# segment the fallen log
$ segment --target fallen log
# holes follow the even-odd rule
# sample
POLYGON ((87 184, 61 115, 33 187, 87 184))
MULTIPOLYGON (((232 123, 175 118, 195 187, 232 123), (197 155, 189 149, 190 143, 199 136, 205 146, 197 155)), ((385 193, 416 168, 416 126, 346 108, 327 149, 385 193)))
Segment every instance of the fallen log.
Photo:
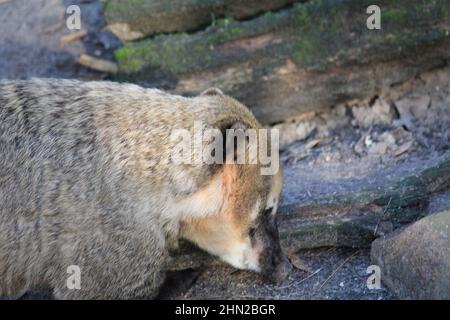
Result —
POLYGON ((247 21, 235 21, 225 25, 217 24, 199 32, 162 35, 142 41, 125 43, 124 47, 116 51, 119 68, 118 79, 171 90, 176 93, 187 94, 196 94, 212 86, 220 88, 247 104, 263 123, 273 123, 310 111, 323 110, 337 104, 359 99, 366 99, 382 93, 383 89, 411 78, 422 72, 445 64, 450 57, 450 5, 448 1, 401 0, 397 1, 380 0, 377 4, 381 10, 381 30, 369 30, 366 26, 368 15, 365 10, 373 3, 368 0, 311 0, 278 12, 266 14, 247 21))
POLYGON ((286 5, 292 4, 294 0, 248 0, 244 1, 238 0, 178 0, 174 1, 160 0, 133 0, 129 1, 117 0, 107 0, 104 4, 104 13, 108 28, 122 40, 135 40, 159 33, 180 32, 191 31, 203 26, 216 23, 216 19, 223 17, 237 19, 241 19, 251 17, 263 12, 279 9, 286 5))

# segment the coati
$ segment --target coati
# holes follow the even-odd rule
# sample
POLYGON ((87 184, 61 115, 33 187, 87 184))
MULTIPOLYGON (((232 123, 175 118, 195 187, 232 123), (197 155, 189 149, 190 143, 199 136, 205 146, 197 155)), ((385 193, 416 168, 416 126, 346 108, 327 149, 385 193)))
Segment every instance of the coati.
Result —
POLYGON ((192 241, 200 247, 238 268, 255 270, 272 279, 283 279, 291 268, 280 247, 275 215, 282 185, 281 169, 276 175, 260 175, 260 164, 178 164, 154 160, 168 158, 176 142, 170 139, 170 132, 178 128, 191 128, 194 122, 200 120, 208 127, 224 130, 237 125, 256 129, 261 127, 250 111, 240 103, 217 89, 209 89, 199 96, 188 98, 130 84, 49 79, 0 81, 0 296, 19 297, 30 288, 47 288, 58 299, 127 299, 155 297, 163 280, 169 250, 182 238, 192 241), (80 288, 70 288, 67 284, 68 270, 72 265, 80 269, 80 288))

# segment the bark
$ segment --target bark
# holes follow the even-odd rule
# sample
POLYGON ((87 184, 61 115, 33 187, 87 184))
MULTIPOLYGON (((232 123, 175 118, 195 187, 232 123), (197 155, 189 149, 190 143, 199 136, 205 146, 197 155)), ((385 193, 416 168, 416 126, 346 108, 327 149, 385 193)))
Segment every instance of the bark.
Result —
POLYGON ((119 64, 119 79, 171 90, 176 93, 187 94, 196 94, 212 86, 218 87, 245 103, 263 123, 275 123, 304 112, 323 110, 337 104, 373 97, 392 85, 402 82, 422 72, 445 64, 450 57, 450 2, 441 0, 423 1, 419 0, 377 1, 381 11, 381 30, 369 30, 366 26, 367 15, 366 8, 373 3, 368 0, 313 0, 273 13, 266 14, 247 21, 236 21, 226 25, 218 24, 200 32, 168 34, 137 42, 127 43, 115 53, 119 64))
POLYGON ((133 0, 129 1, 117 0, 106 0, 104 7, 105 18, 109 28, 122 40, 134 40, 158 33, 178 32, 191 31, 203 26, 216 23, 217 19, 223 17, 227 17, 227 19, 241 19, 251 17, 263 12, 274 10, 293 3, 293 0, 197 0, 133 0))

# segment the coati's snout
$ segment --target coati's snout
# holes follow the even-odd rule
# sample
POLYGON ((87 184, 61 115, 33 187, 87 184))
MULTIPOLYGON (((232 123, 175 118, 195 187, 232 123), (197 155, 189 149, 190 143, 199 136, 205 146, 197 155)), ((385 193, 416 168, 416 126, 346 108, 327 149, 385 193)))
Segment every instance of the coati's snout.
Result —
POLYGON ((256 220, 254 226, 250 227, 249 234, 252 250, 255 251, 258 258, 259 271, 264 277, 266 279, 272 282, 278 283, 284 280, 289 274, 292 269, 291 265, 281 248, 276 218, 276 214, 273 207, 269 207, 260 214, 256 220))
MULTIPOLYGON (((291 270, 291 266, 281 248, 278 230, 276 213, 282 185, 282 179, 281 172, 271 177, 252 176, 251 169, 238 172, 231 166, 224 169, 224 175, 221 183, 227 196, 220 205, 221 210, 217 214, 208 215, 202 218, 189 220, 182 224, 182 236, 195 243, 208 252, 219 257, 236 268, 255 271, 262 274, 265 279, 276 282, 280 282, 286 278, 291 270)), ((216 202, 211 194, 211 201, 216 202)))
MULTIPOLYGON (((268 175, 263 174, 261 169, 267 165, 260 157, 253 157, 249 155, 256 150, 264 150, 275 159, 279 158, 275 156, 278 151, 276 140, 264 139, 264 135, 252 134, 247 129, 256 130, 263 129, 250 113, 241 118, 222 118, 216 125, 224 135, 223 144, 224 159, 242 159, 246 161, 226 161, 221 165, 213 167, 212 176, 194 196, 182 206, 189 210, 181 220, 181 236, 197 244, 198 246, 237 268, 256 271, 262 274, 265 278, 276 281, 281 281, 289 274, 290 265, 281 248, 276 219, 277 208, 282 186, 282 177, 281 168, 275 166, 276 170, 268 175), (227 139, 231 136, 234 142, 229 148, 227 139)), ((216 90, 208 90, 203 94, 226 105, 232 105, 243 110, 245 107, 233 99, 225 96, 216 90)))

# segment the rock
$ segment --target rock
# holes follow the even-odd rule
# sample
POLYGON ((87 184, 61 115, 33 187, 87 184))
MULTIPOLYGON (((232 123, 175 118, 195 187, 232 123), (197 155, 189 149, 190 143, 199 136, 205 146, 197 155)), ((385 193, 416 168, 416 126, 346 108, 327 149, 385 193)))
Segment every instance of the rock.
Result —
POLYGON ((414 144, 414 140, 411 133, 407 131, 400 127, 393 130, 385 131, 381 134, 365 135, 362 136, 355 145, 354 148, 355 152, 362 156, 366 151, 368 155, 384 155, 390 152, 395 156, 399 156, 409 151, 414 144))
POLYGON ((393 133, 389 131, 385 131, 379 136, 379 140, 382 141, 392 148, 393 148, 392 146, 396 145, 396 139, 393 133))
POLYGON ((401 145, 405 143, 413 140, 413 134, 402 127, 399 127, 391 131, 392 134, 398 145, 401 145))
POLYGON ((431 102, 430 95, 426 94, 410 94, 402 98, 395 102, 396 108, 400 118, 393 123, 397 126, 404 126, 411 131, 415 131, 417 121, 425 121, 428 116, 428 110, 430 106, 431 102))
POLYGON ((388 144, 384 142, 376 142, 378 143, 373 143, 367 151, 369 155, 385 155, 388 149, 388 144))
POLYGON ((372 106, 356 106, 352 108, 352 112, 354 117, 354 125, 361 127, 370 127, 374 125, 381 124, 391 124, 394 117, 394 113, 388 102, 378 98, 372 106))
POLYGON ((301 141, 307 139, 315 129, 316 127, 313 122, 305 121, 300 121, 298 122, 294 122, 278 124, 272 127, 275 129, 278 129, 280 133, 279 144, 280 142, 280 148, 283 149, 292 142, 297 141, 301 141))
POLYGON ((416 299, 450 299, 450 210, 426 217, 411 225, 405 229, 394 233, 385 238, 379 238, 373 242, 371 250, 371 257, 374 264, 380 266, 382 282, 388 286, 399 298, 416 299))
POLYGON ((323 121, 322 125, 319 126, 319 131, 327 131, 327 136, 330 131, 347 126, 350 122, 350 118, 347 114, 347 109, 346 105, 341 104, 332 109, 328 112, 320 113, 320 117, 323 121))
POLYGON ((415 141, 411 141, 413 140, 406 142, 398 147, 395 151, 394 154, 395 156, 399 156, 403 154, 409 150, 412 146, 414 142, 415 141))
POLYGON ((366 142, 365 144, 366 136, 361 136, 361 137, 357 142, 354 147, 354 151, 358 154, 361 155, 364 153, 366 144, 366 142))

